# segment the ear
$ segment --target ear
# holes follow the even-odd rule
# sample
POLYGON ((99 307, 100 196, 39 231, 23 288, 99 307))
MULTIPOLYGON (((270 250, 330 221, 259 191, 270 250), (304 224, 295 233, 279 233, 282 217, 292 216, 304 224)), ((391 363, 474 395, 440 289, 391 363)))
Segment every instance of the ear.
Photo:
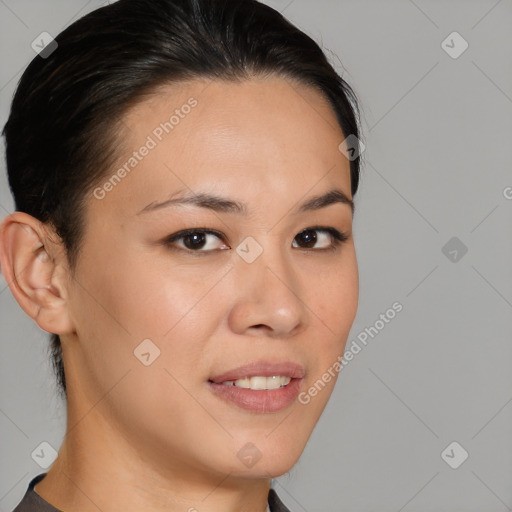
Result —
POLYGON ((67 289, 69 274, 66 255, 59 237, 43 223, 24 212, 14 212, 4 219, 0 228, 0 265, 11 292, 24 311, 45 331, 56 334, 66 334, 74 331, 74 327, 68 312, 67 289))

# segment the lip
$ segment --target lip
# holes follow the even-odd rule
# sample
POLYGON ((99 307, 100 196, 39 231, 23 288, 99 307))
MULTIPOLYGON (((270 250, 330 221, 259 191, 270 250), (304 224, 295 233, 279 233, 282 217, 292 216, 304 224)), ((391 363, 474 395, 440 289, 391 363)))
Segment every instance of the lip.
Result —
POLYGON ((214 394, 228 403, 248 411, 259 413, 268 413, 277 412, 286 408, 297 399, 305 373, 303 366, 292 362, 272 363, 265 361, 261 361, 242 366, 210 378, 207 384, 214 394), (226 381, 232 381, 242 378, 257 376, 269 377, 275 375, 288 376, 292 380, 285 386, 277 389, 267 390, 254 390, 221 384, 226 381))

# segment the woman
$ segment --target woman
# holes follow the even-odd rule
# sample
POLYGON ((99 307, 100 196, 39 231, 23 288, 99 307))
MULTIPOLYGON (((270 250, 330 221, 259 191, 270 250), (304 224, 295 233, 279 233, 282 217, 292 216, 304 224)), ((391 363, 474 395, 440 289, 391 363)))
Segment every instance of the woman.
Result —
POLYGON ((31 62, 20 81, 4 131, 9 179, 17 210, 1 224, 0 263, 12 293, 25 312, 51 336, 54 365, 67 407, 67 432, 50 470, 35 477, 15 512, 125 510, 284 512, 288 510, 271 487, 271 479, 289 471, 299 458, 333 390, 340 366, 339 361, 357 310, 358 272, 352 232, 353 202, 359 179, 357 104, 352 90, 335 72, 316 43, 271 8, 252 0, 122 0, 92 12, 66 29, 31 62))

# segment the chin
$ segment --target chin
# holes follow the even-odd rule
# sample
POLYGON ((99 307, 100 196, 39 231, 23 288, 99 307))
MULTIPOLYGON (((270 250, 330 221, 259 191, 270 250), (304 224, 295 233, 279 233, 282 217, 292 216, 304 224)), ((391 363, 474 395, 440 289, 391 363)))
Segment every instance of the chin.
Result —
POLYGON ((260 469, 261 477, 272 478, 276 478, 281 476, 289 472, 294 467, 300 457, 300 453, 299 456, 282 460, 270 461, 260 469))
POLYGON ((275 460, 263 462, 263 458, 253 466, 254 467, 243 469, 239 466, 236 468, 226 468, 226 473, 230 472, 232 476, 247 479, 266 479, 279 477, 289 472, 293 468, 299 457, 295 457, 285 460, 275 460))
POLYGON ((241 443, 237 442, 235 452, 230 464, 226 468, 226 472, 242 477, 259 478, 276 478, 290 471, 299 459, 306 445, 307 440, 305 435, 287 435, 284 441, 281 435, 272 440, 273 434, 271 434, 267 437, 263 434, 259 439, 255 437, 253 442, 249 441, 245 441, 241 443))

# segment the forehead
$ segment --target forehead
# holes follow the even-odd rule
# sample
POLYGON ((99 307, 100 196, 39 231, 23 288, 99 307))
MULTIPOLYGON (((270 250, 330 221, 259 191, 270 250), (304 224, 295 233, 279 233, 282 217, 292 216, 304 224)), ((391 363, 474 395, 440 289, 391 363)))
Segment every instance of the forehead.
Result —
POLYGON ((248 202, 264 193, 269 205, 277 197, 291 196, 298 199, 318 184, 317 192, 336 186, 350 196, 350 163, 337 148, 344 138, 333 111, 325 97, 316 90, 281 77, 268 77, 237 82, 197 80, 161 87, 127 112, 121 123, 122 143, 116 170, 124 167, 123 178, 111 188, 102 203, 102 207, 118 203, 116 208, 126 209, 125 214, 152 201, 164 199, 177 190, 220 192, 236 195, 243 201, 244 194, 248 202))

